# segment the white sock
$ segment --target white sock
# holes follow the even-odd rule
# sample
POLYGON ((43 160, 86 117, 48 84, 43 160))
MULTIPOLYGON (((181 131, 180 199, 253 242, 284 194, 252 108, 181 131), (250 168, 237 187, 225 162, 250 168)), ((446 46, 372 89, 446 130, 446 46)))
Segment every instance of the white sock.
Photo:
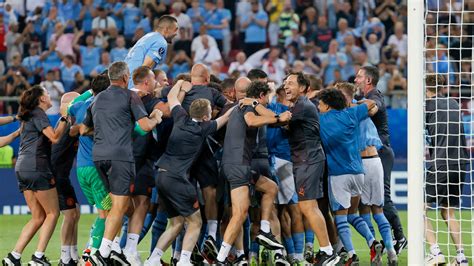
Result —
POLYGON ((226 259, 232 246, 232 245, 229 244, 225 242, 222 242, 222 244, 217 257, 217 260, 221 262, 224 262, 226 259))
POLYGON ((20 259, 21 257, 21 253, 19 253, 15 251, 12 251, 10 252, 12 256, 16 259, 20 259))
POLYGON ((77 261, 79 260, 78 251, 77 245, 72 245, 74 246, 70 246, 70 250, 71 258, 72 260, 77 261))
POLYGON ((304 261, 304 257, 303 253, 298 253, 300 254, 294 254, 294 258, 298 261, 304 261))
POLYGON ((102 257, 107 258, 110 256, 112 245, 112 241, 107 239, 103 238, 100 246, 99 251, 102 257))
POLYGON ((244 250, 236 250, 236 257, 238 258, 242 255, 244 255, 244 250))
POLYGON ((122 250, 120 246, 120 239, 119 237, 115 237, 111 247, 111 251, 112 250, 120 254, 121 252, 122 254, 122 250))
POLYGON ((155 248, 150 256, 151 259, 152 257, 155 258, 155 256, 158 260, 162 258, 160 257, 162 257, 164 252, 160 249, 159 248, 155 248))
POLYGON ((182 250, 181 255, 179 260, 178 265, 191 265, 190 259, 191 257, 192 251, 190 251, 182 250))
POLYGON ((69 263, 70 259, 71 259, 70 248, 71 248, 70 246, 62 245, 61 248, 61 254, 60 258, 63 263, 69 263))
POLYGON ((266 233, 269 233, 270 231, 270 222, 267 220, 261 220, 260 225, 260 230, 261 230, 266 233))
POLYGON ((464 252, 464 249, 460 249, 456 251, 458 252, 457 253, 456 258, 458 262, 460 262, 466 259, 464 252))
POLYGON ((438 244, 433 244, 432 246, 431 244, 430 251, 432 255, 437 255, 440 253, 441 253, 441 251, 438 244))
POLYGON ((208 220, 207 224, 208 226, 208 235, 213 237, 214 240, 216 240, 216 236, 218 224, 218 221, 216 220, 208 220))
POLYGON ((139 239, 139 235, 137 234, 129 233, 128 235, 127 233, 127 238, 126 245, 124 249, 125 250, 129 253, 137 253, 137 247, 139 239))
POLYGON ((43 252, 36 251, 34 254, 35 257, 38 258, 42 258, 43 257, 45 253, 43 252))
POLYGON ((309 242, 308 242, 304 245, 307 247, 312 249, 313 251, 313 243, 309 242))
POLYGON ((327 255, 331 256, 333 253, 333 249, 331 245, 324 247, 320 247, 320 250, 325 252, 327 255))

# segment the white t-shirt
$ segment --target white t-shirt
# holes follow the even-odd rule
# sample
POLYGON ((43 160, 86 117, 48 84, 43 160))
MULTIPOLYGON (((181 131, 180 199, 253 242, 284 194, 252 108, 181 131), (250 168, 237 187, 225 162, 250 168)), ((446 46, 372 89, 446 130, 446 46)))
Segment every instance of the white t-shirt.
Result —
POLYGON ((375 66, 379 64, 380 62, 380 56, 381 48, 382 44, 379 42, 372 44, 368 42, 364 42, 364 44, 367 50, 367 58, 369 63, 375 66))
POLYGON ((274 81, 276 85, 276 86, 280 86, 285 76, 285 70, 286 64, 285 60, 281 59, 278 59, 273 62, 266 60, 263 63, 262 70, 268 74, 268 79, 274 81))
POLYGON ((398 51, 400 56, 404 56, 405 57, 407 56, 408 42, 407 35, 405 34, 404 33, 401 39, 398 39, 396 35, 394 34, 393 34, 389 37, 388 41, 388 45, 394 45, 397 49, 398 51))
MULTIPOLYGON (((202 43, 202 36, 200 35, 193 39, 191 46, 191 50, 192 52, 196 52, 199 50, 205 49, 202 43)), ((208 39, 208 43, 209 47, 213 47, 213 46, 217 47, 217 43, 215 39, 211 36, 209 35, 205 35, 208 39)))
POLYGON ((43 81, 39 84, 42 86, 47 90, 49 94, 51 99, 52 107, 47 110, 45 114, 51 115, 58 114, 60 109, 61 96, 64 94, 64 88, 61 82, 57 81, 51 81, 53 82, 47 81, 43 81))
POLYGON ((209 67, 210 67, 213 62, 222 60, 222 58, 219 50, 217 46, 212 46, 207 49, 201 49, 197 50, 193 59, 194 63, 195 64, 200 63, 204 64, 209 67))
MULTIPOLYGON (((175 16, 173 13, 172 16, 173 16, 177 19, 178 25, 180 30, 178 30, 178 34, 177 39, 181 39, 184 37, 182 36, 181 35, 181 29, 190 29, 192 30, 192 22, 190 18, 187 14, 182 13, 178 16, 175 16)), ((192 37, 192 32, 191 33, 191 39, 192 37)))

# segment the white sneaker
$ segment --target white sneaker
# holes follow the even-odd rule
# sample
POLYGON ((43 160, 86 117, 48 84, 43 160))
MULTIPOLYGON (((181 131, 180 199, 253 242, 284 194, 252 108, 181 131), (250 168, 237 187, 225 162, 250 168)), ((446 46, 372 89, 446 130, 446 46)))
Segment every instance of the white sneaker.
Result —
POLYGON ((161 259, 159 257, 155 256, 156 257, 150 257, 144 262, 144 266, 162 266, 161 259))
POLYGON ((131 266, 141 266, 143 265, 139 254, 138 252, 133 253, 129 253, 129 252, 124 250, 124 254, 126 257, 131 266))
POLYGON ((434 265, 445 264, 446 262, 445 256, 444 256, 441 252, 436 255, 431 254, 431 253, 427 255, 427 256, 425 259, 425 265, 434 265))

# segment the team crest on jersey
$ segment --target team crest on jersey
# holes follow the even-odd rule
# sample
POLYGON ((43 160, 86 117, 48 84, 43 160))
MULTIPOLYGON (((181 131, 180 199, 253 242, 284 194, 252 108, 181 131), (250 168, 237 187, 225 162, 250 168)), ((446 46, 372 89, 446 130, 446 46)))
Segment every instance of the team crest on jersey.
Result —
POLYGON ((161 46, 157 52, 153 52, 154 54, 158 59, 159 60, 161 61, 165 52, 165 49, 162 47, 161 46))

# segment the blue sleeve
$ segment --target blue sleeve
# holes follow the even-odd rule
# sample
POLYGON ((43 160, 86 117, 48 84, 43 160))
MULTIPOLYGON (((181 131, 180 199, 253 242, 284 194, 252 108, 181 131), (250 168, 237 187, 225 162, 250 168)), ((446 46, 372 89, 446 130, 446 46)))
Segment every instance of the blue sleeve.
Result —
POLYGON ((158 40, 160 41, 155 41, 152 45, 148 50, 146 56, 147 56, 153 59, 153 60, 156 64, 157 65, 163 61, 166 56, 167 48, 168 44, 162 40, 158 40))
POLYGON ((356 109, 355 110, 355 114, 357 118, 357 121, 361 122, 362 121, 367 118, 368 118, 368 108, 367 104, 362 104, 352 108, 356 109))
POLYGON ((68 111, 69 111, 69 115, 73 116, 74 117, 76 116, 77 112, 77 110, 81 107, 84 102, 78 102, 76 103, 71 106, 70 107, 68 111))

